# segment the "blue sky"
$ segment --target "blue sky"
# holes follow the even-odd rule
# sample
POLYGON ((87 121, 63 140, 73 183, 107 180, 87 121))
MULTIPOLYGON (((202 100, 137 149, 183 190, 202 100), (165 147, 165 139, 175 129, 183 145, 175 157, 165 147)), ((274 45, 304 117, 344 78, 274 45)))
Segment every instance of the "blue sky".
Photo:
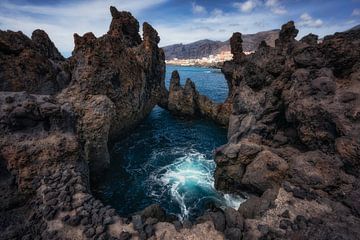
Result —
POLYGON ((351 28, 353 26, 360 24, 360 0, 330 0, 326 1, 314 0, 234 0, 230 1, 180 0, 73 0, 66 1, 62 0, 0 0, 0 29, 5 30, 10 29, 16 31, 20 30, 29 36, 34 29, 40 28, 46 31, 59 49, 64 55, 69 55, 73 48, 73 33, 83 34, 90 31, 99 36, 107 32, 111 18, 109 11, 109 6, 114 5, 120 10, 131 11, 136 18, 141 22, 147 21, 157 29, 161 39, 160 46, 178 43, 187 43, 202 39, 227 40, 236 30, 245 34, 279 28, 282 24, 290 20, 294 20, 297 27, 300 31, 299 36, 303 36, 311 32, 322 36, 351 28))

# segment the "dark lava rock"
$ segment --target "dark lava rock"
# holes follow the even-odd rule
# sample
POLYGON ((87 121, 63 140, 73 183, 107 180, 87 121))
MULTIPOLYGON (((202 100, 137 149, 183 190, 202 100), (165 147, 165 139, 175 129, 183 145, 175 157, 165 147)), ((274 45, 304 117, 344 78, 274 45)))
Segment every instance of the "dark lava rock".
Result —
POLYGON ((26 91, 30 93, 43 94, 53 94, 58 92, 67 86, 70 81, 70 77, 65 59, 63 58, 45 32, 41 30, 35 30, 32 35, 32 40, 21 32, 5 31, 0 31, 0 66, 0 91, 26 91))
POLYGON ((290 218, 289 210, 285 210, 281 215, 281 217, 286 218, 290 218))
POLYGON ((360 29, 354 29, 326 37, 318 42, 318 36, 310 34, 299 41, 295 40, 298 33, 293 20, 283 25, 274 48, 263 43, 255 53, 239 57, 242 49, 241 42, 241 34, 235 34, 232 52, 237 54, 233 60, 225 62, 222 69, 229 86, 229 100, 233 103, 229 120, 228 143, 216 150, 215 159, 217 166, 215 172, 215 188, 228 193, 237 193, 240 189, 254 195, 240 205, 239 212, 245 219, 244 237, 251 239, 326 239, 360 239, 360 232, 355 226, 360 224, 358 202, 355 196, 360 196, 357 185, 360 174, 360 144, 358 140, 360 132, 360 113, 358 92, 360 92, 360 29), (258 152, 250 156, 243 150, 244 146, 257 146, 258 152), (269 228, 266 234, 255 228, 266 222, 269 228), (299 216, 291 223, 292 212, 307 217, 309 221, 299 216), (322 219, 323 223, 319 221, 310 222, 311 218, 322 219))
POLYGON ((241 230, 243 230, 244 220, 243 216, 237 211, 234 209, 229 207, 224 210, 224 212, 226 223, 226 227, 229 228, 238 228, 241 230))
POLYGON ((139 230, 141 230, 143 228, 143 224, 142 217, 139 215, 135 215, 133 216, 132 217, 132 224, 133 222, 134 229, 139 230))
POLYGON ((85 236, 89 238, 90 238, 95 235, 96 232, 95 232, 94 228, 90 227, 91 228, 87 228, 85 231, 85 236))
POLYGON ((192 228, 193 224, 188 220, 184 220, 182 223, 182 224, 184 228, 188 228, 188 229, 192 228))
POLYGON ((291 221, 286 219, 282 219, 280 222, 279 226, 281 229, 285 229, 285 230, 291 227, 292 223, 291 221))
POLYGON ((132 236, 129 232, 124 232, 124 231, 120 234, 119 239, 120 240, 130 240, 132 236))
POLYGON ((73 226, 78 226, 80 224, 81 218, 78 216, 72 216, 66 221, 65 221, 68 225, 73 226))
POLYGON ((161 205, 155 204, 154 204, 147 207, 143 210, 142 210, 140 214, 144 219, 150 218, 155 218, 159 220, 160 221, 165 221, 166 215, 166 213, 164 209, 159 206, 161 205))
POLYGON ((239 61, 244 55, 242 47, 242 44, 243 42, 241 33, 237 32, 235 34, 234 32, 232 36, 230 39, 231 52, 233 55, 233 60, 235 61, 239 61))
POLYGON ((181 230, 183 226, 181 222, 179 221, 174 221, 173 224, 174 225, 176 230, 179 231, 180 231, 180 228, 181 230))
POLYGON ((226 239, 231 240, 241 240, 242 238, 242 231, 240 229, 236 228, 227 228, 224 233, 226 238, 226 239))
POLYGON ((152 225, 148 224, 149 225, 146 225, 144 230, 148 238, 149 238, 154 235, 155 231, 154 227, 152 225))

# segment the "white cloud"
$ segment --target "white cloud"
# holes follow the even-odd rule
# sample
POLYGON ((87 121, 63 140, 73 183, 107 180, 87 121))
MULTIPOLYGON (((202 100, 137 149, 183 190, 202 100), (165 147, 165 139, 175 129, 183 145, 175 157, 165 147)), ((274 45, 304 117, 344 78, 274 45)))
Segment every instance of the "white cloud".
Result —
POLYGON ((206 8, 203 6, 199 5, 194 2, 192 4, 192 12, 195 14, 206 14, 207 12, 206 8))
POLYGON ((357 8, 353 10, 352 15, 353 16, 360 16, 360 9, 358 8, 357 8))
POLYGON ((243 12, 252 12, 257 6, 261 4, 259 1, 255 0, 248 0, 244 2, 236 2, 232 5, 240 11, 243 12))
POLYGON ((240 2, 236 2, 232 5, 240 11, 243 12, 247 13, 252 12, 255 8, 260 7, 266 8, 270 9, 271 12, 276 14, 278 15, 282 15, 286 13, 287 13, 287 11, 284 5, 283 6, 279 0, 267 0, 263 1, 257 0, 246 0, 248 1, 240 2))
POLYGON ((120 0, 122 1, 114 0, 100 1, 94 0, 90 1, 72 2, 60 5, 16 4, 7 0, 0 0, 0 29, 10 29, 15 31, 19 30, 30 36, 33 30, 40 28, 46 31, 62 53, 70 53, 73 49, 73 34, 77 33, 81 35, 87 32, 93 32, 97 37, 107 32, 111 19, 111 15, 109 9, 111 5, 116 6, 120 10, 131 11, 134 15, 139 14, 143 11, 166 1, 167 0, 120 0))
POLYGON ((279 0, 266 0, 265 2, 265 6, 269 8, 273 13, 280 15, 286 14, 287 12, 286 8, 281 4, 279 0))
POLYGON ((315 19, 307 13, 303 13, 300 17, 300 21, 298 23, 299 26, 304 27, 315 28, 319 28, 323 26, 323 21, 320 19, 315 19))

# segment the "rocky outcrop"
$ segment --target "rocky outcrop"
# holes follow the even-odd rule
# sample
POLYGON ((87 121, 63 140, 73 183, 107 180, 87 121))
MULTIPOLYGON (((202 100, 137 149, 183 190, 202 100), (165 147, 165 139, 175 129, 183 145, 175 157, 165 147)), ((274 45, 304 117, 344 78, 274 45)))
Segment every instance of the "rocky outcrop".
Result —
POLYGON ((164 82, 165 65, 163 52, 157 45, 160 40, 156 31, 146 22, 143 26, 143 41, 139 34, 139 22, 128 12, 120 12, 115 8, 111 6, 112 21, 108 33, 98 38, 91 33, 87 33, 83 36, 74 35, 75 47, 72 56, 69 60, 69 67, 72 77, 70 86, 62 91, 57 97, 60 102, 72 105, 79 117, 78 131, 84 142, 85 156, 90 165, 90 169, 100 170, 106 168, 109 163, 109 156, 107 146, 109 141, 124 134, 134 127, 149 114, 152 109, 160 100, 165 89, 164 82))
POLYGON ((317 44, 317 36, 312 34, 305 37, 300 41, 294 40, 298 32, 292 21, 282 26, 275 48, 270 47, 265 43, 261 43, 257 52, 248 56, 240 54, 241 35, 234 33, 232 48, 235 58, 224 64, 223 71, 228 82, 233 103, 228 132, 229 143, 217 149, 215 159, 217 166, 215 174, 215 185, 220 190, 228 192, 248 191, 251 195, 247 202, 241 205, 239 211, 245 218, 243 239, 359 239, 360 231, 356 226, 360 225, 359 205, 356 198, 359 194, 359 161, 360 147, 359 143, 360 125, 358 116, 360 83, 359 73, 360 55, 360 31, 356 30, 327 36, 321 44, 317 44))
POLYGON ((31 39, 21 32, 4 31, 0 31, 0 91, 26 91, 30 93, 43 94, 55 94, 67 86, 70 81, 70 76, 67 70, 67 65, 63 58, 45 32, 41 30, 35 30, 32 35, 31 39))
POLYGON ((211 119, 220 124, 225 126, 228 124, 228 120, 230 113, 231 104, 227 102, 220 104, 214 102, 206 96, 199 94, 194 83, 188 78, 183 88, 180 84, 180 77, 178 72, 174 71, 171 77, 169 91, 165 93, 162 101, 160 106, 168 110, 173 114, 177 116, 192 118, 197 117, 203 117, 211 119))

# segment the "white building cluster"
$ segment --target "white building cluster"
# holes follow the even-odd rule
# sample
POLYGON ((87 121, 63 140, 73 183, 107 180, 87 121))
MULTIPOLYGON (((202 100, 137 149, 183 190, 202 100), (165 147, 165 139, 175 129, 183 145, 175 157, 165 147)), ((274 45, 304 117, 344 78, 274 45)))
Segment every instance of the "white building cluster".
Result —
MULTIPOLYGON (((224 51, 214 55, 210 55, 207 57, 200 58, 198 59, 182 59, 174 58, 171 60, 165 60, 166 64, 174 65, 189 66, 199 65, 202 66, 207 66, 231 60, 233 56, 230 51, 224 51)), ((243 52, 247 55, 252 53, 254 52, 243 52)))

